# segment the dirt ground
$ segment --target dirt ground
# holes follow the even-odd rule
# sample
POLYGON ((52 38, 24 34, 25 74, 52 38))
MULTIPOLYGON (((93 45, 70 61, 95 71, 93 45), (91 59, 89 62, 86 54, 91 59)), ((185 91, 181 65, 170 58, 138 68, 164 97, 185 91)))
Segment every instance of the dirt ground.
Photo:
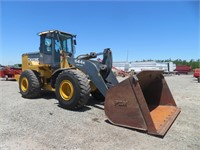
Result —
POLYGON ((87 149, 104 150, 108 149, 123 150, 121 149, 140 150, 146 149, 171 150, 199 150, 200 148, 200 83, 190 75, 171 76, 167 76, 166 79, 176 102, 182 111, 163 139, 133 130, 112 125, 106 122, 107 119, 104 113, 103 106, 92 98, 87 106, 83 109, 79 111, 71 111, 60 108, 54 94, 50 92, 44 92, 40 98, 36 99, 26 99, 22 98, 18 88, 18 83, 15 81, 0 81, 0 149, 3 150, 11 149, 15 150, 42 149, 68 149, 73 150, 78 149, 82 150, 87 149))

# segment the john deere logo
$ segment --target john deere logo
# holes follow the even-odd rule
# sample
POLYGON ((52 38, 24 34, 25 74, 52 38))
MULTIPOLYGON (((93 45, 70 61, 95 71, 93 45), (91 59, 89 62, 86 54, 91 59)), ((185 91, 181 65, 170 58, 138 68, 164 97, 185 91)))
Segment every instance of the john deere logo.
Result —
POLYGON ((39 61, 39 58, 28 58, 28 61, 39 61))

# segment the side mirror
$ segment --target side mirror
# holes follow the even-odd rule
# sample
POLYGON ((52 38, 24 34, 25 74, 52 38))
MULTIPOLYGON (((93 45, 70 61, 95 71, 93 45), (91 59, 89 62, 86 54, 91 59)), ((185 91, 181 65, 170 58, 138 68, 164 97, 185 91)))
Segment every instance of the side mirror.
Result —
POLYGON ((77 46, 76 39, 73 40, 75 46, 76 44, 77 46))

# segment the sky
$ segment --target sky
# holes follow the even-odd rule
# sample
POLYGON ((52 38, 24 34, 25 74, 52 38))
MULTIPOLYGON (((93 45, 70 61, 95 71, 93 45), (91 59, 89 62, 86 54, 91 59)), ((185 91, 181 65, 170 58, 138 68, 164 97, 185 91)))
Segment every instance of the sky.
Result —
POLYGON ((5 65, 11 65, 17 63, 21 63, 21 55, 24 53, 39 51, 39 39, 38 32, 47 30, 56 29, 67 32, 72 33, 77 35, 77 39, 76 52, 75 56, 92 52, 101 52, 106 48, 111 48, 113 55, 113 61, 134 61, 151 59, 155 60, 168 59, 182 59, 187 60, 200 58, 200 29, 199 31, 200 23, 200 5, 199 1, 129 1, 63 1, 36 1, 26 1, 0 0, 0 21, 1 25, 0 32, 0 64, 5 65))

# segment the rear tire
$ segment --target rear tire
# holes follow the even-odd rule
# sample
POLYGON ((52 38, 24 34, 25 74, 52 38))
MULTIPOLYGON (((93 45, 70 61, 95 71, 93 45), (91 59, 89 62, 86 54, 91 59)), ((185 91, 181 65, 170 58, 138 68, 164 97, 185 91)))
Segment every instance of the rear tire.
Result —
POLYGON ((35 98, 39 96, 41 91, 41 88, 39 76, 36 74, 38 73, 36 73, 31 70, 26 70, 22 72, 20 76, 19 82, 19 86, 20 92, 22 95, 22 97, 27 98, 35 98))
POLYGON ((7 82, 8 80, 8 75, 5 75, 5 78, 7 82))
POLYGON ((87 104, 89 97, 90 92, 90 88, 88 80, 85 74, 78 70, 65 70, 59 74, 56 80, 56 86, 55 84, 56 90, 56 95, 58 100, 61 107, 72 110, 82 107, 87 104))
POLYGON ((199 84, 200 82, 200 77, 197 78, 198 82, 199 84))

